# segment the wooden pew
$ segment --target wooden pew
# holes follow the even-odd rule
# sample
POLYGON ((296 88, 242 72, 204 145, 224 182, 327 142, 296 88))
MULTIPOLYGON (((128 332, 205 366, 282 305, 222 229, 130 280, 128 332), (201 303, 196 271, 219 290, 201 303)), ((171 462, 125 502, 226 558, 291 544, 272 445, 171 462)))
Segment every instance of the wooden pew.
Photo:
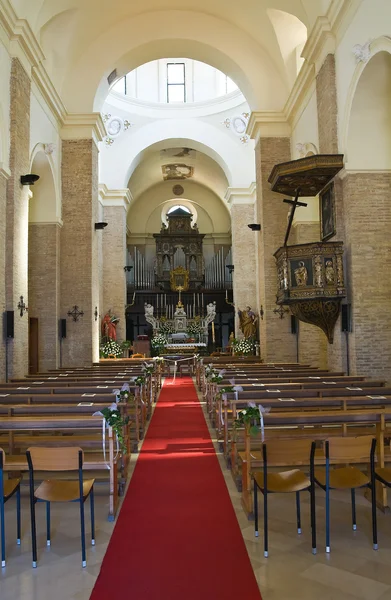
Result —
MULTIPOLYGON (((62 431, 60 432, 89 431, 102 431, 102 417, 80 417, 71 415, 64 417, 65 416, 13 417, 2 417, 0 420, 0 432, 6 432, 10 435, 20 432, 32 431, 47 432, 62 431)), ((108 444, 107 463, 105 461, 102 453, 91 455, 86 452, 84 463, 84 469, 89 470, 103 470, 109 472, 109 508, 108 519, 112 521, 115 517, 118 506, 118 486, 117 469, 118 457, 115 456, 115 451, 112 428, 108 428, 107 435, 108 444)), ((28 471, 27 462, 25 456, 7 455, 6 470, 11 471, 28 471)), ((39 436, 37 436, 35 445, 39 445, 39 436)))
MULTIPOLYGON (((264 415, 265 435, 266 442, 272 431, 278 431, 278 437, 287 432, 288 438, 293 432, 282 428, 286 427, 296 427, 297 435, 314 440, 323 440, 333 435, 344 435, 344 429, 348 435, 366 434, 370 433, 377 438, 377 460, 379 467, 383 467, 385 462, 385 446, 384 441, 387 425, 391 425, 391 409, 375 408, 342 411, 344 410, 335 411, 329 410, 315 412, 311 411, 270 412, 264 415)), ((246 429, 246 446, 244 452, 239 454, 242 461, 242 504, 248 516, 252 515, 253 505, 251 483, 251 473, 254 467, 253 461, 257 460, 258 467, 260 454, 254 454, 250 433, 246 429)), ((378 504, 384 511, 387 507, 387 494, 383 486, 378 486, 378 504)))

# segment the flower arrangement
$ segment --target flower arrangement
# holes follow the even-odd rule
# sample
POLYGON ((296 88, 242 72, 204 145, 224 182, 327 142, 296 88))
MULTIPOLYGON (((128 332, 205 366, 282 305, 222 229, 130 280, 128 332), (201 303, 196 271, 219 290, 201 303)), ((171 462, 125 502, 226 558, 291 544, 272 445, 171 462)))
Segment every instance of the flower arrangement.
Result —
POLYGON ((195 317, 195 319, 194 320, 189 322, 187 328, 187 334, 190 336, 200 336, 203 332, 204 331, 199 317, 195 317))
POLYGON ((140 387, 144 384, 146 380, 145 376, 139 375, 139 376, 132 378, 131 383, 132 383, 138 387, 140 387))
POLYGON ((221 383, 224 377, 225 370, 218 371, 214 368, 212 364, 210 364, 205 367, 205 376, 208 381, 212 383, 221 383))
POLYGON ((143 363, 141 368, 143 373, 144 377, 151 377, 155 370, 154 364, 150 363, 143 363))
POLYGON ((119 344, 115 341, 110 339, 109 340, 103 343, 100 348, 101 357, 106 358, 110 355, 114 355, 116 357, 122 357, 123 355, 123 350, 119 344))
POLYGON ((124 395, 128 393, 128 399, 131 394, 128 384, 124 384, 120 390, 113 390, 113 392, 116 396, 116 402, 112 403, 110 406, 105 408, 100 411, 94 413, 93 416, 103 416, 107 426, 112 427, 113 430, 117 438, 118 444, 123 454, 126 454, 126 446, 123 433, 123 429, 129 422, 129 417, 123 417, 117 405, 121 397, 121 391, 124 395))
POLYGON ((124 383, 121 389, 117 389, 113 390, 113 394, 117 395, 116 396, 116 402, 129 402, 129 401, 134 399, 134 395, 130 390, 129 384, 128 383, 124 383))
POLYGON ((167 339, 165 335, 161 334, 157 334, 152 338, 151 343, 153 349, 159 349, 164 347, 167 343, 167 339))
POLYGON ((174 329, 171 323, 167 321, 166 317, 161 317, 159 323, 159 330, 160 334, 164 334, 166 335, 170 334, 174 332, 174 329))
POLYGON ((255 342, 253 340, 249 339, 242 339, 238 340, 234 339, 232 343, 235 355, 236 354, 249 355, 254 353, 255 346, 255 342))
POLYGON ((241 410, 237 412, 237 417, 234 422, 234 427, 242 427, 249 428, 250 434, 255 435, 260 431, 260 427, 257 425, 261 423, 261 409, 263 408, 258 406, 253 403, 249 403, 247 408, 241 410))

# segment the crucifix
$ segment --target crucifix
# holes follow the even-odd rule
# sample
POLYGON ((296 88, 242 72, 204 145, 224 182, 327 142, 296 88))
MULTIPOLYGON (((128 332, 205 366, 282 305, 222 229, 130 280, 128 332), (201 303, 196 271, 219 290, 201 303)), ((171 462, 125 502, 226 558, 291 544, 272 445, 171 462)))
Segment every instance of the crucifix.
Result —
POLYGON ((177 290, 179 293, 179 300, 177 306, 177 307, 181 307, 183 306, 181 300, 181 293, 183 290, 184 289, 183 286, 179 286, 181 285, 177 286, 177 290))
POLYGON ((287 245, 291 229, 295 213, 297 207, 307 207, 307 203, 297 201, 300 195, 301 189, 299 186, 296 190, 295 200, 288 199, 284 199, 283 202, 293 205, 290 212, 289 220, 285 237, 284 243, 284 247, 288 246, 287 245))

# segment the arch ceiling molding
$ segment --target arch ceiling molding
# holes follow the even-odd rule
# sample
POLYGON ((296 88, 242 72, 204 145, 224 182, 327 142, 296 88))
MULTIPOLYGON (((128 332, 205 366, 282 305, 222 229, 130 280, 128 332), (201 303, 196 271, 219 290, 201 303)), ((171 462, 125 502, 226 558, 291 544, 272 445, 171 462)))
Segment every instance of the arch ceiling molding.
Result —
MULTIPOLYGON (((166 56, 186 56, 208 63, 229 75, 243 91, 253 110, 268 110, 282 108, 290 86, 286 71, 286 46, 281 52, 283 28, 279 27, 278 33, 267 12, 270 8, 285 14, 290 13, 296 24, 302 22, 306 28, 312 23, 307 11, 308 0, 245 0, 241 4, 234 0, 214 0, 213 4, 204 0, 199 0, 196 12, 183 10, 183 3, 179 0, 145 0, 142 14, 136 14, 137 4, 117 0, 101 5, 97 12, 95 0, 12 0, 18 15, 27 17, 42 45, 46 57, 45 66, 55 82, 69 111, 81 113, 99 110, 108 90, 107 75, 116 67, 120 76, 145 62, 166 56), (99 86, 99 91, 94 104, 95 92, 99 86)), ((311 14, 314 5, 322 7, 324 0, 311 0, 311 14)), ((293 23, 289 18, 286 23, 286 34, 293 23)))
POLYGON ((238 146, 236 138, 228 136, 224 128, 219 129, 210 123, 193 119, 178 119, 173 122, 169 120, 161 120, 149 123, 137 129, 132 130, 132 135, 121 138, 121 145, 114 146, 106 153, 101 152, 101 180, 110 188, 114 189, 127 187, 132 176, 138 166, 149 153, 167 148, 185 147, 193 149, 207 156, 217 164, 224 175, 226 181, 225 186, 248 187, 255 178, 255 165, 253 160, 247 160, 251 150, 250 143, 246 148, 238 146))
MULTIPOLYGON (((366 69, 370 67, 371 60, 379 53, 384 52, 391 55, 391 37, 387 36, 381 36, 373 40, 370 43, 366 44, 368 52, 363 52, 360 57, 356 49, 356 66, 351 79, 349 87, 342 120, 341 131, 341 151, 345 156, 347 171, 349 168, 349 130, 353 104, 360 81, 360 80, 366 69)), ((354 50, 352 47, 352 57, 354 50)))

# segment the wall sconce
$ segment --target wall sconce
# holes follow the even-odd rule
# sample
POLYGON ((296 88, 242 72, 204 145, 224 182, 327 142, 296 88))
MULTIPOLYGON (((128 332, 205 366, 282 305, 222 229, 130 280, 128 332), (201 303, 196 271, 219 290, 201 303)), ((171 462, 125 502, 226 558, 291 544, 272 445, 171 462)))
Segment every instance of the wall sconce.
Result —
POLYGON ((20 312, 20 316, 23 317, 24 312, 26 312, 28 311, 28 307, 26 305, 24 301, 23 296, 20 296, 20 300, 17 306, 17 307, 20 312))
POLYGON ((234 270, 234 265, 226 265, 227 270, 228 268, 229 274, 232 274, 234 270))
POLYGON ((35 185, 33 184, 40 179, 40 176, 35 174, 25 174, 27 175, 22 175, 20 178, 20 183, 23 185, 27 185, 27 186, 31 185, 35 185))
POLYGON ((95 224, 95 230, 102 230, 107 227, 108 223, 104 222, 98 222, 96 223, 95 224))
POLYGON ((253 224, 248 224, 248 227, 253 231, 260 231, 261 229, 261 225, 256 223, 251 223, 253 224))
POLYGON ((263 305, 261 305, 260 310, 260 317, 262 321, 264 318, 264 312, 263 305))
POLYGON ((95 320, 96 322, 98 319, 98 310, 96 306, 95 308, 94 314, 95 320))
POLYGON ((125 266, 124 269, 125 272, 130 272, 133 268, 133 266, 125 266))

